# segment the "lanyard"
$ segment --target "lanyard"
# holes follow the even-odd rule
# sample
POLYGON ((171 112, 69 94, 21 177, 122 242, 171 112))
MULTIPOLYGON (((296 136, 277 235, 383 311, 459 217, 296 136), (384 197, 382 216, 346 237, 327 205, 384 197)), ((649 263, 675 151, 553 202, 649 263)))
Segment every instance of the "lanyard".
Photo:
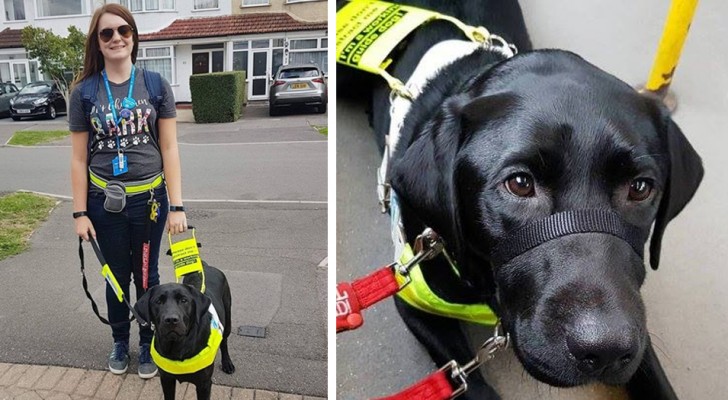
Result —
MULTIPOLYGON (((117 118, 116 108, 110 88, 109 83, 105 69, 102 73, 107 94, 109 103, 109 107, 112 113, 116 126, 119 126, 120 118, 117 118)), ((132 99, 133 90, 135 81, 135 67, 136 66, 132 65, 131 75, 130 80, 127 98, 132 99)))

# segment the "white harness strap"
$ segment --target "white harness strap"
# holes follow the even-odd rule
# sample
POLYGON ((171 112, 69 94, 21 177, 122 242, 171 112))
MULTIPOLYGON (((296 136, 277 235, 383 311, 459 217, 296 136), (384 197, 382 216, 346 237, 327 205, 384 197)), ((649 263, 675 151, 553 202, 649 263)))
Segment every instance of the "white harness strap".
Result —
MULTIPOLYGON (((482 43, 460 40, 447 40, 437 44, 429 49, 422 58, 411 76, 404 86, 413 96, 412 100, 399 96, 390 96, 390 129, 385 141, 385 149, 381 165, 378 172, 380 182, 388 182, 387 172, 388 161, 393 155, 398 141, 405 117, 409 111, 413 100, 420 95, 429 80, 435 77, 443 68, 459 59, 469 55, 479 48, 483 47, 482 43)), ((395 260, 399 260, 406 244, 396 193, 391 189, 390 197, 391 234, 395 249, 395 260)))

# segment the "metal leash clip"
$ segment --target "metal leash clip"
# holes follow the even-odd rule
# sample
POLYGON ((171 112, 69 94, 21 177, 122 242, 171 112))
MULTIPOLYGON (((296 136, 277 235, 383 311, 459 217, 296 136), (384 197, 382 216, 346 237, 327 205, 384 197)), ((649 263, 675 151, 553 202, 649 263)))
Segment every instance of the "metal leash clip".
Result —
POLYGON ((451 394, 451 399, 455 398, 465 392, 468 389, 467 380, 468 375, 477 370, 480 366, 494 358, 497 352, 508 347, 510 340, 509 334, 502 332, 502 328, 499 321, 495 327, 493 336, 486 340, 477 352, 475 357, 469 362, 462 366, 457 363, 457 361, 453 360, 443 366, 440 370, 445 372, 450 371, 450 378, 454 381, 460 381, 460 386, 451 394))
POLYGON ((405 279, 404 283, 400 286, 400 290, 409 284, 411 281, 409 274, 410 269, 422 261, 426 261, 432 259, 440 253, 444 251, 444 243, 440 236, 435 231, 430 228, 426 228, 421 234, 416 237, 414 249, 415 253, 414 257, 404 264, 395 263, 394 266, 405 279))

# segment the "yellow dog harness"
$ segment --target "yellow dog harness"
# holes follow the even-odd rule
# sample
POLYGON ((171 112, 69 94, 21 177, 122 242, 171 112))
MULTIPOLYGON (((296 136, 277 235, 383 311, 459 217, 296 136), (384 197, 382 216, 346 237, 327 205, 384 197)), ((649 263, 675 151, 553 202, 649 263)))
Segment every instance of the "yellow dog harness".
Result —
POLYGON ((150 351, 153 360, 158 367, 166 372, 177 375, 194 373, 203 369, 213 364, 218 350, 223 338, 223 326, 213 305, 211 304, 208 311, 212 314, 210 325, 210 335, 206 346, 197 354, 189 359, 181 360, 174 360, 166 358, 157 352, 155 345, 154 337, 152 340, 150 351))
MULTIPOLYGON (((409 278, 410 282, 403 287, 397 294, 398 297, 413 307, 428 313, 449 318, 453 318, 484 325, 493 326, 498 322, 498 318, 491 308, 485 304, 465 304, 451 303, 441 298, 433 292, 425 280, 418 263, 409 270, 409 278)), ((414 257, 411 246, 407 243, 402 254, 400 260, 401 265, 404 265, 414 257)), ((397 281, 400 285, 404 285, 408 279, 400 273, 399 269, 395 268, 396 272, 395 276, 397 281)))

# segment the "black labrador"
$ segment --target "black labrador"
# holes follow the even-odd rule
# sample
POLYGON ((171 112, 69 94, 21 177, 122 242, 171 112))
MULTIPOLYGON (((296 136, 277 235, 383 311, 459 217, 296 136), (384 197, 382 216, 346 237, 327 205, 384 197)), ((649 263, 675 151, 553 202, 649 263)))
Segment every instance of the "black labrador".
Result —
MULTIPOLYGON (((206 289, 204 294, 200 291, 201 283, 198 273, 184 276, 183 284, 169 283, 150 288, 135 305, 135 309, 140 316, 154 325, 155 348, 158 353, 167 359, 180 361, 192 358, 207 346, 210 334, 212 314, 208 310, 212 303, 223 325, 223 337, 220 347, 222 355, 222 371, 230 375, 236 370, 229 354, 227 341, 231 331, 231 292, 225 275, 218 269, 203 262, 206 289)), ((176 375, 159 368, 161 382, 165 400, 173 400, 175 396, 176 381, 195 384, 198 400, 210 400, 214 367, 213 363, 195 373, 176 375)))
MULTIPOLYGON (((651 226, 650 264, 657 269, 661 242, 667 223, 679 213, 695 193, 704 173, 700 158, 660 102, 636 92, 633 88, 568 51, 532 49, 518 2, 503 0, 436 1, 410 0, 399 2, 439 11, 476 26, 483 26, 516 45, 520 53, 511 58, 482 48, 445 66, 435 78, 429 80, 407 112, 389 169, 390 182, 399 199, 405 233, 410 242, 428 226, 441 235, 460 272, 456 274, 443 256, 420 264, 422 272, 431 289, 446 301, 465 304, 486 303, 495 311, 512 340, 515 353, 530 375, 548 384, 565 388, 595 381, 625 386, 632 399, 677 399, 650 342, 640 290, 646 275, 642 253, 651 226), (513 233, 560 213, 582 210, 606 211, 643 236, 636 247, 615 235, 600 233, 568 234, 542 243, 500 263, 493 258, 497 247, 513 237, 513 233)), ((460 321, 425 313, 396 298, 396 305, 401 317, 439 366, 456 359, 461 365, 474 357, 460 321)), ((427 50, 445 39, 467 39, 449 22, 433 22, 415 31, 395 51, 395 60, 388 71, 406 83, 427 50)), ((371 122, 381 145, 390 128, 389 89, 382 79, 338 66, 339 87, 356 88, 345 93, 370 97, 371 122)), ((500 398, 478 373, 471 375, 465 399, 496 399, 500 398)))

